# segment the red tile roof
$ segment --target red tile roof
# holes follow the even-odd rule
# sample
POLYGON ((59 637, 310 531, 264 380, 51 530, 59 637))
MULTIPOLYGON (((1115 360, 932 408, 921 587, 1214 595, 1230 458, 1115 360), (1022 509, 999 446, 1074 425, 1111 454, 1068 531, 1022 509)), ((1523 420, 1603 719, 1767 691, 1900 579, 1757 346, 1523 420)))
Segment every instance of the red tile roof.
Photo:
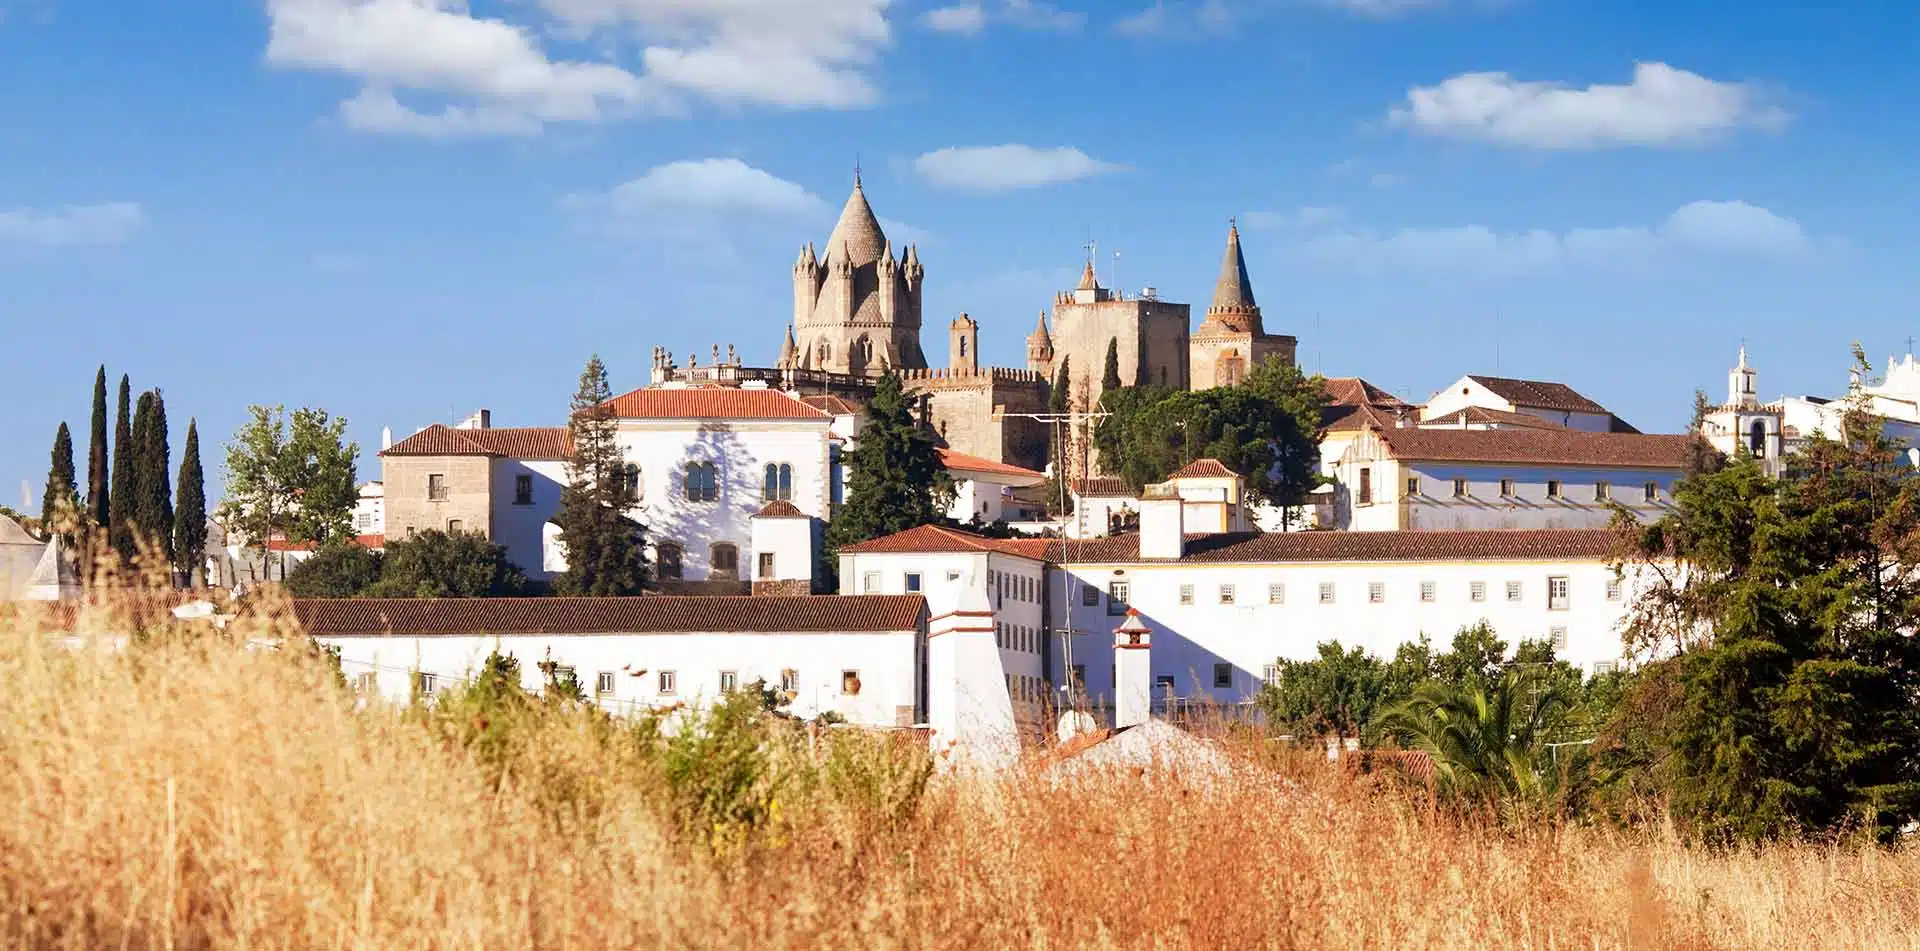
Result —
POLYGON ((818 394, 814 395, 803 395, 797 398, 808 405, 834 416, 858 416, 860 411, 854 404, 839 396, 828 394, 818 394))
POLYGON ((765 419, 830 420, 832 415, 784 392, 766 389, 712 388, 660 389, 643 388, 615 397, 611 402, 615 415, 624 419, 765 419))
POLYGON ((311 635, 325 637, 399 635, 686 633, 889 632, 914 630, 925 613, 925 600, 917 595, 856 595, 848 596, 659 596, 606 598, 294 599, 295 616, 311 635))
MULTIPOLYGON (((281 538, 273 538, 268 541, 268 551, 283 552, 304 552, 317 550, 317 544, 313 542, 294 542, 281 538)), ((384 536, 379 534, 362 534, 355 537, 355 544, 361 547, 376 550, 384 549, 384 536)))
POLYGON ((1418 425, 1425 428, 1444 428, 1448 426, 1457 426, 1464 422, 1469 425, 1496 425, 1521 428, 1546 429, 1566 429, 1563 425, 1531 414, 1506 411, 1477 406, 1470 406, 1459 410, 1421 420, 1418 425))
POLYGON ((1073 487, 1073 491, 1081 496, 1092 497, 1120 497, 1135 498, 1136 494, 1130 486, 1122 479, 1114 477, 1095 477, 1076 482, 1073 487))
POLYGON ((1187 478, 1230 478, 1234 476, 1233 472, 1216 459, 1208 458, 1200 458, 1189 463, 1170 475, 1167 480, 1187 478))
POLYGON ((1608 414, 1607 409, 1564 384, 1550 381, 1534 381, 1475 375, 1468 375, 1470 379, 1517 406, 1546 409, 1558 411, 1597 414, 1608 414))
POLYGON ((528 459, 558 460, 568 457, 570 444, 565 427, 544 427, 456 429, 440 424, 434 424, 380 452, 380 456, 443 456, 476 455, 528 459))
POLYGON ((841 548, 839 552, 852 554, 875 553, 941 553, 994 552, 1041 561, 1046 559, 1052 540, 1044 538, 995 539, 937 525, 923 525, 891 535, 841 548))
POLYGON ((943 448, 938 450, 943 466, 951 471, 973 472, 1019 478, 1033 482, 1045 481, 1046 477, 1044 473, 943 448))
POLYGON ((766 505, 757 513, 756 517, 778 517, 789 518, 798 517, 802 518, 809 517, 792 502, 785 500, 774 500, 766 505))
MULTIPOLYGON (((1218 563, 1257 563, 1339 561, 1522 560, 1603 559, 1614 551, 1618 536, 1610 529, 1549 530, 1399 531, 1384 532, 1328 531, 1277 533, 1230 533, 1186 536, 1185 562, 1218 563)), ((1077 563, 1126 563, 1139 561, 1137 532, 1104 538, 1074 541, 1055 552, 1077 563)))
POLYGON ((1680 470, 1686 465, 1688 435, 1654 435, 1530 429, 1483 430, 1388 428, 1378 432, 1394 457, 1402 460, 1642 468, 1680 470))
POLYGON ((1357 406, 1368 405, 1382 407, 1404 406, 1408 404, 1397 396, 1358 377, 1332 377, 1325 380, 1324 391, 1329 404, 1337 406, 1357 406))
POLYGON ((1331 405, 1324 408, 1322 414, 1322 428, 1327 433, 1350 432, 1362 431, 1370 427, 1384 428, 1396 425, 1396 410, 1367 405, 1331 405))

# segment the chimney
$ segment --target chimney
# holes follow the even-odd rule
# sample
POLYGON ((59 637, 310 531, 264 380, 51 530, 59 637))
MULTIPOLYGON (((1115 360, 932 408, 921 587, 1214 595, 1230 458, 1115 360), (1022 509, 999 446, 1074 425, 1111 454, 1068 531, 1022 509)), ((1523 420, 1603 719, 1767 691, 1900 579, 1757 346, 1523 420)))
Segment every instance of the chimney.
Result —
POLYGON ((393 440, 391 427, 383 427, 381 434, 381 449, 383 452, 391 448, 393 440))
POLYGON ((1184 501, 1170 482, 1149 487, 1140 502, 1139 556, 1143 559, 1176 560, 1184 554, 1184 501))
POLYGON ((1113 711, 1113 729, 1118 730, 1144 723, 1150 718, 1152 681, 1151 664, 1151 632, 1136 610, 1130 608, 1123 623, 1114 632, 1114 666, 1116 695, 1113 711))
POLYGON ((1005 671, 996 641, 995 616, 984 586, 969 574, 957 592, 930 604, 927 635, 925 708, 936 751, 950 753, 948 760, 954 764, 993 770, 1011 765, 1019 755, 1019 740, 1005 671))

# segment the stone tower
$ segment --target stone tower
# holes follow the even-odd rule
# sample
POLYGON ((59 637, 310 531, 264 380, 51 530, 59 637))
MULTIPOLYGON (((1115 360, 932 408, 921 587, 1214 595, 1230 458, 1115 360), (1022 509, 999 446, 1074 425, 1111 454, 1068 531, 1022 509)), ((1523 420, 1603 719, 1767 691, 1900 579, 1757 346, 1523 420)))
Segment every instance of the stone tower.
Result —
POLYGON ((889 369, 908 370, 928 367, 920 343, 923 273, 916 248, 910 245, 897 260, 866 198, 860 178, 856 172, 853 190, 821 254, 809 242, 793 266, 797 368, 861 375, 877 375, 889 369))
MULTIPOLYGON (((1090 404, 1099 401, 1102 370, 1110 343, 1117 348, 1122 384, 1152 383, 1180 390, 1188 387, 1190 306, 1162 300, 1150 293, 1132 297, 1100 285, 1091 261, 1087 263, 1076 288, 1055 294, 1048 340, 1051 357, 1046 370, 1051 380, 1061 360, 1069 360, 1073 379, 1088 381, 1090 404)), ((1029 337, 1030 360, 1036 338, 1029 337)))
POLYGON ((1248 371, 1273 355, 1293 363, 1298 342, 1292 336, 1267 334, 1264 330, 1261 311, 1255 298, 1241 247, 1237 223, 1231 223, 1213 299, 1202 324, 1192 335, 1190 350, 1190 377, 1193 390, 1232 385, 1243 381, 1248 371))
POLYGON ((967 313, 962 313, 950 323, 949 334, 949 352, 948 367, 957 370, 973 371, 978 369, 978 324, 967 313))
POLYGON ((1044 374, 1048 373, 1054 358, 1054 350, 1052 340, 1047 326, 1046 315, 1043 310, 1039 316, 1035 330, 1027 337, 1027 361, 1028 369, 1044 374))

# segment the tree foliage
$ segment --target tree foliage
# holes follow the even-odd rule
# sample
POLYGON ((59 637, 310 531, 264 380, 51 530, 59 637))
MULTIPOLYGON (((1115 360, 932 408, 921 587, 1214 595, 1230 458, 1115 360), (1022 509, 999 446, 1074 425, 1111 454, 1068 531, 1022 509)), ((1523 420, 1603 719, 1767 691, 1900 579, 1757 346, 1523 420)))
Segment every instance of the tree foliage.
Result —
POLYGON ((177 481, 178 502, 173 529, 174 549, 185 583, 193 585, 203 581, 207 535, 207 514, 204 479, 196 420, 190 420, 177 481))
POLYGON ((369 596, 403 598, 456 598, 520 596, 530 593, 529 583, 519 567, 506 559, 505 549, 476 532, 428 530, 388 543, 379 564, 379 581, 365 590, 369 596))
POLYGON ((1490 680, 1455 683, 1435 679, 1421 685, 1408 697, 1381 712, 1377 728, 1405 748, 1427 753, 1434 765, 1437 793, 1464 803, 1489 805, 1512 800, 1537 802, 1559 784, 1544 747, 1553 727, 1574 704, 1574 695, 1565 685, 1532 668, 1519 668, 1490 680))
POLYGON ((616 438, 618 424, 611 404, 612 394, 604 365, 596 354, 586 363, 570 408, 568 478, 554 522, 560 527, 560 541, 566 546, 567 570, 555 579, 555 589, 562 594, 581 596, 619 596, 640 594, 648 578, 643 529, 628 513, 636 505, 638 487, 627 477, 624 456, 616 438))
POLYGON ((105 369, 103 364, 97 372, 93 395, 88 462, 88 477, 86 503, 86 515, 93 528, 103 528, 109 524, 110 516, 109 462, 106 381, 105 369))
POLYGON ((111 481, 107 530, 109 544, 124 564, 131 564, 137 554, 132 521, 137 504, 134 493, 135 475, 132 428, 130 379, 124 373, 119 383, 111 465, 111 481))
POLYGON ((354 542, 338 541, 321 548, 286 574, 285 586, 293 596, 307 598, 346 598, 364 596, 382 579, 382 555, 354 542))
POLYGON ((278 537, 298 542, 326 543, 353 537, 351 515, 357 500, 356 467, 357 445, 344 440, 345 418, 333 418, 323 409, 301 408, 288 415, 283 406, 249 406, 249 416, 226 446, 226 498, 218 510, 222 524, 265 552, 270 539, 278 537))
MULTIPOLYGON (((76 491, 73 446, 70 431, 64 420, 58 426, 50 457, 50 467, 46 486, 43 493, 41 523, 43 530, 52 535, 60 525, 69 525, 80 516, 79 499, 76 491)), ((64 531, 63 536, 70 545, 73 538, 71 531, 64 531)))
POLYGON ((134 440, 134 473, 132 522, 139 537, 159 550, 171 564, 175 561, 173 541, 174 517, 171 487, 170 452, 164 400, 158 389, 144 392, 137 399, 133 430, 134 440))
POLYGON ((829 527, 829 543, 834 549, 942 520, 954 494, 951 479, 942 465, 933 438, 915 418, 898 376, 890 373, 878 380, 866 423, 859 433, 857 446, 848 458, 852 468, 848 495, 829 527))
POLYGON ((1109 345, 1106 352, 1101 384, 1102 392, 1111 392, 1122 388, 1122 382, 1119 369, 1117 338, 1110 336, 1109 345))

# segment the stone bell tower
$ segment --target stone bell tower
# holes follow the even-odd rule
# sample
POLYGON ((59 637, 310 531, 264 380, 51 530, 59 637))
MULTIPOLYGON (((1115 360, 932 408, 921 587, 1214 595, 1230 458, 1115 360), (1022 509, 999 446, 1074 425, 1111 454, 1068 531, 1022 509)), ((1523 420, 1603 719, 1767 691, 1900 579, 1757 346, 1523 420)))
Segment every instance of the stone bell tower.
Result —
POLYGON ((866 198, 860 176, 856 172, 853 190, 821 253, 810 243, 802 249, 793 269, 794 291, 795 368, 875 376, 889 370, 923 369, 928 367, 920 342, 924 270, 912 244, 897 258, 866 198))

